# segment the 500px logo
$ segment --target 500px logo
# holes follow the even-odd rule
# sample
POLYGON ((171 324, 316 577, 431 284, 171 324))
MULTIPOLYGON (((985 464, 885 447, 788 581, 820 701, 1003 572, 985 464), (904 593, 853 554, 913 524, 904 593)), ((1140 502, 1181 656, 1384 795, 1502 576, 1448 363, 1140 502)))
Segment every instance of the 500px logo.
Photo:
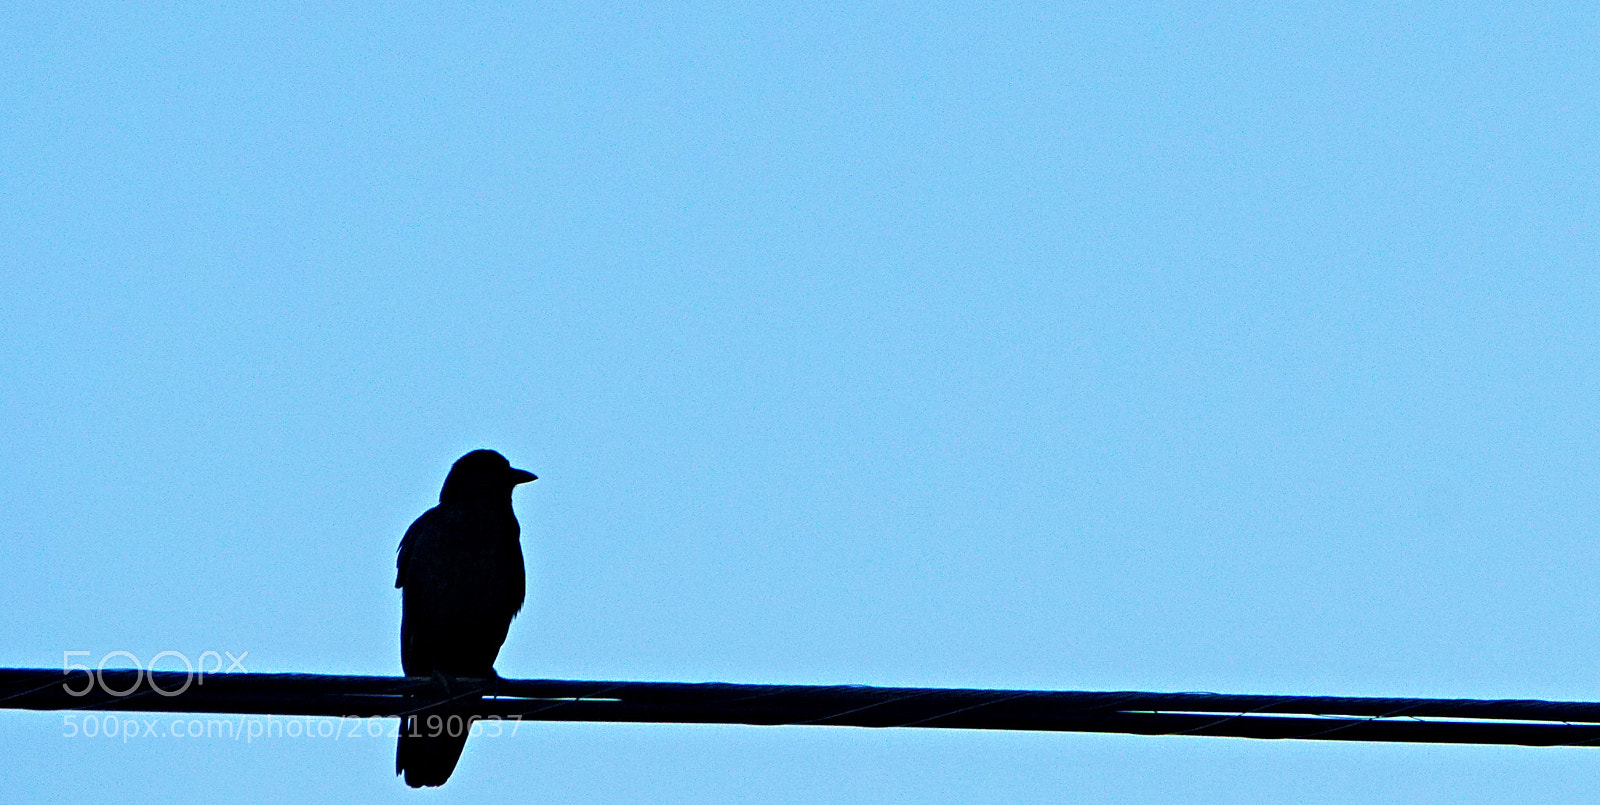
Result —
POLYGON ((77 697, 87 695, 97 687, 105 694, 113 696, 125 696, 137 691, 146 680, 153 691, 162 696, 176 696, 187 690, 191 683, 203 684, 206 674, 248 672, 243 663, 248 651, 235 655, 231 652, 204 651, 193 662, 185 653, 169 650, 154 655, 146 665, 132 652, 120 650, 105 653, 93 667, 81 662, 75 662, 74 658, 92 656, 90 651, 63 651, 63 674, 70 676, 79 670, 86 675, 81 686, 75 687, 71 678, 62 683, 63 690, 69 695, 77 697), (167 669, 173 672, 181 670, 184 675, 182 684, 163 688, 157 683, 156 664, 164 660, 182 661, 182 669, 167 669), (120 676, 127 671, 133 671, 132 681, 119 689, 107 684, 106 675, 108 670, 120 676), (132 668, 106 668, 108 662, 121 659, 131 662, 132 668), (229 665, 224 670, 224 654, 229 665), (207 660, 213 665, 207 669, 207 660))

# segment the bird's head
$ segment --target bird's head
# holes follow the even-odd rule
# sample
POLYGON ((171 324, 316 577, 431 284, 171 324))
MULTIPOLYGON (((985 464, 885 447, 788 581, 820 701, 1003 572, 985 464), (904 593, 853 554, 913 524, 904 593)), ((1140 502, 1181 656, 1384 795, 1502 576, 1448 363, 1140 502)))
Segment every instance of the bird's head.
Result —
POLYGON ((499 453, 493 450, 479 449, 468 453, 456 461, 446 478, 440 496, 441 503, 472 497, 510 495, 511 490, 517 485, 536 480, 536 476, 532 473, 511 467, 508 461, 499 453))

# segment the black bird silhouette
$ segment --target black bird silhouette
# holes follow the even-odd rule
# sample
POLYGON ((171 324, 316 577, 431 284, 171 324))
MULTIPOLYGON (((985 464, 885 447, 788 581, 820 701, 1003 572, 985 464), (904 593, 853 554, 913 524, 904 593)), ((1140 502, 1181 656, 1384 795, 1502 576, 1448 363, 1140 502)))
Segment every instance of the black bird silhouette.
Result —
MULTIPOLYGON (((396 587, 402 589, 401 658, 406 676, 436 676, 448 686, 454 678, 497 678, 493 665, 513 618, 520 611, 525 595, 525 572, 519 539, 521 531, 512 508, 512 488, 537 478, 531 473, 513 468, 500 453, 490 450, 474 450, 456 461, 444 482, 439 505, 422 514, 407 531, 399 546, 396 587)), ((464 747, 472 721, 426 711, 405 718, 397 747, 396 770, 410 787, 440 786, 450 777, 464 747)))

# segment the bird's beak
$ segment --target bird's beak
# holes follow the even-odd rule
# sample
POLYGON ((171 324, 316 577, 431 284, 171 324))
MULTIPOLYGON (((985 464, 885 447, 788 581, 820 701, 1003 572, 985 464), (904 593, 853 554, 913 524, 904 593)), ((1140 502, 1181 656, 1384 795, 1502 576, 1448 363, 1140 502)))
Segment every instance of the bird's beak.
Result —
POLYGON ((511 469, 510 472, 512 479, 513 485, 518 485, 536 480, 538 479, 533 473, 518 469, 511 469))

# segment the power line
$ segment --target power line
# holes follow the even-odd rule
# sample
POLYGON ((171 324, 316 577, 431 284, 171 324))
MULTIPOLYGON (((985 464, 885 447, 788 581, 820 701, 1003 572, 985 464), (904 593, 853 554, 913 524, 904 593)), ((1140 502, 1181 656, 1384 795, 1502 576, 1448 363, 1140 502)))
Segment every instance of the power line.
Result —
POLYGON ((0 669, 0 709, 215 713, 344 717, 391 717, 419 713, 546 721, 693 723, 1057 731, 1285 739, 1561 746, 1590 746, 1600 743, 1600 702, 1245 695, 1184 693, 1050 691, 558 680, 455 680, 447 684, 428 678, 243 673, 196 676, 190 673, 128 670, 65 673, 55 669, 0 669))

